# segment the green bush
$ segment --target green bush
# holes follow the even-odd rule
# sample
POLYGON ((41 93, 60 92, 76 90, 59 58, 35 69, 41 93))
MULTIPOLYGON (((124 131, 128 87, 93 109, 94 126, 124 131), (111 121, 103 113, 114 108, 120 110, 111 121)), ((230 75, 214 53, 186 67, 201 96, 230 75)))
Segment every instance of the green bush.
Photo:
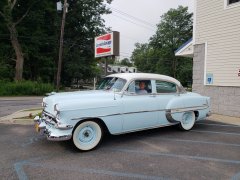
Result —
POLYGON ((54 91, 54 89, 53 85, 46 83, 42 83, 30 81, 12 82, 0 81, 0 96, 10 96, 29 95, 44 95, 47 93, 54 91))

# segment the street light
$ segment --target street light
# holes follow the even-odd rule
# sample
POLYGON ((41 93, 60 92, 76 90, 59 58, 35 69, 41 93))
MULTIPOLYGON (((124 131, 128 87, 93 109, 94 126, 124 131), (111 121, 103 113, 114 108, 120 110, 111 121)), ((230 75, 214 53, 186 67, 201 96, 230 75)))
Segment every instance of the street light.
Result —
MULTIPOLYGON (((58 92, 59 91, 61 76, 62 61, 63 49, 63 40, 64 32, 65 22, 67 9, 68 7, 67 0, 64 0, 63 11, 62 21, 61 28, 60 42, 59 51, 58 70, 57 68, 57 82, 56 86, 58 92)), ((57 10, 61 10, 62 9, 62 5, 61 1, 59 2, 57 2, 57 10)))

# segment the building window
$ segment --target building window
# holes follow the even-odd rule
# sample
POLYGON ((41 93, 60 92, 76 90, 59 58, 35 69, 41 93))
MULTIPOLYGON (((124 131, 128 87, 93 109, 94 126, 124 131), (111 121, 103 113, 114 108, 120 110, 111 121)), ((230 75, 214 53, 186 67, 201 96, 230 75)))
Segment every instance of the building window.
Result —
POLYGON ((231 4, 240 2, 240 0, 228 0, 228 5, 232 5, 231 4))
POLYGON ((224 9, 229 9, 233 8, 240 7, 240 0, 224 0, 224 9))

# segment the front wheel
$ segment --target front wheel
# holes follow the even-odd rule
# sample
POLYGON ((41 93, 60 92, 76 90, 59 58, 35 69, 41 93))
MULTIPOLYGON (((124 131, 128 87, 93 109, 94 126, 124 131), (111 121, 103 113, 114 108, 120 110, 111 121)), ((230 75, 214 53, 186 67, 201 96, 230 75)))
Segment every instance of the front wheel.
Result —
POLYGON ((195 121, 195 113, 191 111, 189 112, 184 112, 182 116, 182 119, 179 125, 180 127, 180 129, 187 131, 191 129, 192 129, 193 125, 194 127, 195 121))
POLYGON ((92 121, 85 121, 77 126, 73 133, 73 142, 74 144, 79 150, 84 151, 88 151, 94 149, 100 142, 102 138, 102 129, 100 125, 96 122, 92 121))

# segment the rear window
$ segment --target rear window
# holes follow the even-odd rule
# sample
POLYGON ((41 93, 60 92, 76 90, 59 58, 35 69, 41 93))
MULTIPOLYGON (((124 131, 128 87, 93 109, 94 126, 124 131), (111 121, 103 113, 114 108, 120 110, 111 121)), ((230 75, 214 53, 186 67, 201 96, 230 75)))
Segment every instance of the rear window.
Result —
POLYGON ((177 89, 176 84, 164 81, 162 81, 156 80, 156 89, 157 93, 176 93, 177 91, 177 89))

